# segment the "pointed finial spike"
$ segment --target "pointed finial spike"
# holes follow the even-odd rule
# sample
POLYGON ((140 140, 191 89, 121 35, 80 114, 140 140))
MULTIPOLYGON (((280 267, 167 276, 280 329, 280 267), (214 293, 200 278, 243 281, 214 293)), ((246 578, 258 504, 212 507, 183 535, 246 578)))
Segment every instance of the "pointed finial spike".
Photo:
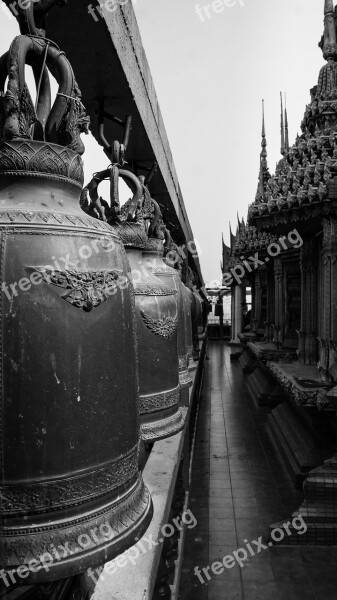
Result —
POLYGON ((324 13, 324 15, 326 15, 330 13, 334 10, 333 4, 333 0, 325 0, 324 13))
POLYGON ((265 121, 264 100, 262 100, 262 140, 261 145, 262 149, 260 155, 260 165, 258 185, 255 201, 258 202, 265 198, 266 186, 269 176, 267 157, 267 143, 265 131, 265 121))
POLYGON ((323 39, 320 45, 322 47, 323 53, 325 60, 330 61, 336 61, 337 57, 337 38, 336 31, 335 14, 334 9, 333 0, 325 0, 324 11, 324 32, 323 39))
POLYGON ((283 101, 282 92, 280 92, 281 106, 281 154, 284 155, 285 153, 285 139, 284 122, 283 105, 283 101))
POLYGON ((286 152, 289 152, 290 146, 289 141, 289 137, 288 118, 287 112, 286 97, 286 92, 285 95, 285 148, 286 152))

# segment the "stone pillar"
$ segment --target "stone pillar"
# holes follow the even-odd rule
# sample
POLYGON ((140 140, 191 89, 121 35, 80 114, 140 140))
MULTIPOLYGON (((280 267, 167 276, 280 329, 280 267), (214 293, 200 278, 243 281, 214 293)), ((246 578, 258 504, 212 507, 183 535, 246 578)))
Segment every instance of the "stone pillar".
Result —
POLYGON ((329 369, 333 366, 336 361, 337 355, 336 351, 337 339, 337 220, 333 218, 324 218, 323 223, 322 267, 322 282, 323 288, 321 312, 322 318, 321 335, 319 340, 321 345, 318 365, 323 381, 331 381, 332 379, 329 369))
POLYGON ((236 337, 235 326, 235 286, 232 286, 231 289, 231 338, 230 343, 234 343, 235 335, 236 337))
POLYGON ((273 336, 273 326, 275 323, 275 285, 273 267, 269 264, 266 271, 267 293, 267 312, 265 326, 265 341, 268 343, 272 342, 273 336))
POLYGON ((313 365, 317 364, 317 284, 316 286, 317 275, 316 244, 314 238, 306 238, 301 249, 301 256, 300 260, 301 274, 301 328, 299 334, 299 359, 302 364, 313 365))
POLYGON ((234 317, 234 322, 232 322, 232 336, 231 343, 240 343, 238 335, 242 330, 242 316, 243 312, 242 308, 242 287, 238 285, 234 287, 234 310, 232 313, 232 317, 234 317))
POLYGON ((285 315, 284 296, 284 274, 282 261, 283 260, 276 258, 274 262, 274 272, 275 294, 275 319, 274 338, 274 342, 278 345, 282 346, 284 338, 285 315))
POLYGON ((259 271, 256 271, 255 274, 254 288, 255 292, 255 301, 254 324, 254 329, 257 330, 261 325, 261 312, 262 302, 261 304, 262 298, 262 289, 259 271))
POLYGON ((251 296, 252 300, 251 305, 251 331, 255 331, 256 330, 255 323, 255 308, 256 304, 255 289, 255 274, 254 272, 251 276, 250 284, 251 286, 251 296))

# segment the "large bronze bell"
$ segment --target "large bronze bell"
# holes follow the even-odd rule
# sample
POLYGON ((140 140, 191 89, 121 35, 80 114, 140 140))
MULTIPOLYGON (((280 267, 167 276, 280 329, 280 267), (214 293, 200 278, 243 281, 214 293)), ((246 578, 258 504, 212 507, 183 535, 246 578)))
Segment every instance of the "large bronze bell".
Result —
POLYGON ((193 357, 195 361, 199 360, 199 355, 200 351, 199 344, 199 323, 202 316, 201 309, 201 304, 199 303, 198 294, 194 290, 190 290, 192 294, 191 314, 192 318, 192 326, 193 348, 193 357))
POLYGON ((194 295, 196 303, 196 316, 198 335, 202 336, 204 332, 203 313, 203 301, 202 301, 198 292, 194 291, 194 295))
POLYGON ((185 282, 189 297, 190 319, 192 346, 192 356, 190 360, 189 368, 193 369, 197 368, 197 363, 195 362, 199 360, 199 346, 198 323, 198 308, 199 302, 197 301, 196 284, 196 278, 194 273, 191 267, 187 266, 185 273, 185 282))
POLYGON ((182 282, 182 290, 184 302, 184 314, 185 330, 187 350, 187 355, 188 367, 190 364, 193 359, 193 347, 192 324, 192 314, 191 297, 189 288, 182 282))
POLYGON ((1 423, 0 440, 1 546, 2 584, 23 584, 65 578, 106 561, 128 548, 145 530, 152 516, 151 500, 138 469, 139 420, 134 296, 126 284, 128 265, 120 238, 109 225, 84 214, 79 205, 83 179, 81 154, 84 148, 79 135, 88 125, 78 88, 66 56, 51 43, 39 38, 19 36, 14 41, 8 54, 0 60, 0 91, 9 82, 0 107, 0 194, 2 311, 1 334, 1 423), (35 73, 44 73, 36 113, 24 78, 25 63, 31 65, 35 73), (50 93, 44 59, 59 83, 58 95, 50 111, 50 93))
MULTIPOLYGON (((129 171, 114 167, 112 176, 114 180, 111 186, 111 206, 119 206, 118 189, 118 177, 122 177, 134 193, 134 197, 123 206, 118 220, 110 219, 109 212, 106 210, 107 219, 118 232, 123 242, 130 267, 130 283, 135 295, 138 357, 139 365, 139 400, 142 438, 146 442, 153 442, 174 435, 184 427, 184 421, 180 408, 180 392, 178 368, 177 336, 178 316, 176 291, 165 284, 148 269, 142 255, 143 250, 151 250, 163 256, 163 239, 148 238, 147 229, 147 221, 153 213, 153 205, 157 216, 159 208, 151 198, 147 189, 135 175, 129 171)), ((92 181, 89 185, 92 200, 97 199, 97 193, 92 193, 97 187, 98 180, 108 175, 109 170, 96 174, 96 186, 92 181)), ((152 222, 149 233, 154 230, 156 223, 152 222)))
MULTIPOLYGON (((164 250, 162 245, 154 244, 149 239, 149 243, 143 252, 143 256, 149 270, 165 284, 176 292, 178 316, 178 331, 177 340, 179 368, 179 379, 181 394, 181 402, 184 406, 188 403, 189 395, 189 387, 193 384, 188 371, 188 362, 186 332, 184 306, 184 299, 182 283, 180 276, 177 270, 167 264, 164 260, 164 250)), ((171 239, 167 230, 165 229, 167 238, 171 239)))

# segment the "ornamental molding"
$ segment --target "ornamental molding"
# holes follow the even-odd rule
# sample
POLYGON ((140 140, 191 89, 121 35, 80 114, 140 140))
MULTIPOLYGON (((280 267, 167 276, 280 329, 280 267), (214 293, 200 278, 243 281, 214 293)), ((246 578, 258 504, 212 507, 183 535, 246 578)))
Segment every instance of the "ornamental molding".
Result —
POLYGON ((116 239, 118 239, 112 228, 106 223, 92 218, 80 215, 39 211, 5 210, 0 210, 0 223, 3 224, 13 225, 20 224, 57 226, 78 227, 94 230, 112 235, 116 239))
POLYGON ((50 143, 35 141, 27 139, 17 139, 10 142, 0 141, 0 172, 2 176, 9 175, 45 175, 50 176, 54 179, 70 179, 82 188, 84 179, 83 172, 83 163, 81 157, 75 152, 69 148, 50 143))
POLYGON ((184 428, 185 422, 184 417, 179 409, 174 416, 151 423, 141 425, 141 431, 142 437, 144 441, 156 441, 174 435, 179 432, 184 428))
POLYGON ((3 515, 18 516, 24 514, 34 514, 43 511, 53 511, 78 505, 105 495, 130 480, 137 473, 137 445, 130 451, 113 462, 91 472, 72 477, 42 482, 26 482, 22 484, 4 485, 0 487, 1 493, 1 504, 3 515))
POLYGON ((156 296, 167 296, 176 295, 177 291, 168 287, 159 285, 137 284, 137 287, 134 288, 135 295, 156 296))
POLYGON ((149 520, 152 512, 152 504, 150 494, 139 475, 130 492, 122 501, 111 501, 102 509, 92 512, 84 517, 71 519, 69 523, 59 527, 58 521, 50 524, 43 523, 32 528, 5 528, 3 537, 2 556, 4 563, 10 568, 15 568, 20 565, 28 563, 32 557, 37 558, 49 548, 53 554, 53 548, 68 543, 74 555, 80 557, 93 549, 99 550, 100 546, 93 541, 91 548, 83 550, 78 543, 79 537, 86 531, 95 526, 99 528, 101 524, 109 524, 114 533, 111 544, 119 540, 123 540, 128 536, 131 528, 130 524, 138 525, 145 520, 149 520))
POLYGON ((154 274, 159 275, 165 275, 169 274, 172 275, 177 276, 177 271, 173 268, 166 265, 159 266, 157 267, 153 267, 150 265, 148 265, 148 269, 154 274))
POLYGON ((140 395, 140 413, 142 414, 155 412, 174 407, 175 405, 179 405, 180 399, 180 387, 179 385, 172 390, 162 392, 157 394, 149 395, 140 395))
POLYGON ((304 391, 299 388, 282 369, 279 368, 279 365, 274 362, 267 362, 267 369, 273 377, 286 392, 295 402, 298 406, 315 407, 321 409, 331 406, 325 395, 327 391, 322 388, 315 389, 311 391, 304 391))

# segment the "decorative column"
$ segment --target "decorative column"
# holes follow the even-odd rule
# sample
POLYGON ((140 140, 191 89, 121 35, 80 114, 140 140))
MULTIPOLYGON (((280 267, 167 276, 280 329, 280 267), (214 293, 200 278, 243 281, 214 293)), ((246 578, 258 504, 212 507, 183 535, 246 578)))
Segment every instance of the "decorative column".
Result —
POLYGON ((261 323, 262 293, 262 289, 260 275, 259 271, 256 271, 255 276, 255 282, 254 288, 255 286, 255 306, 254 325, 254 329, 256 330, 260 327, 261 323))
POLYGON ((234 341, 236 336, 235 327, 235 286, 232 286, 231 289, 231 339, 230 343, 235 343, 234 341))
POLYGON ((233 294, 232 297, 232 336, 231 343, 239 344, 240 342, 238 335, 242 330, 242 287, 238 285, 232 288, 232 295, 234 291, 234 304, 233 301, 233 294))
POLYGON ((284 338, 285 312, 284 299, 284 277, 283 264, 281 259, 276 258, 274 262, 274 271, 275 293, 275 318, 274 337, 274 341, 278 347, 282 346, 284 338))
POLYGON ((250 282, 251 288, 251 330, 255 332, 256 331, 255 320, 255 309, 256 305, 255 284, 255 273, 252 273, 250 282))
MULTIPOLYGON (((319 338, 320 344, 320 356, 318 366, 321 373, 321 378, 325 381, 332 381, 330 370, 331 366, 335 370, 334 364, 337 357, 336 347, 337 343, 337 220, 333 218, 325 218, 323 222, 322 268, 322 280, 323 290, 321 311, 321 334, 319 338)), ((335 374, 334 379, 337 379, 335 374)))
POLYGON ((299 359, 302 364, 313 365, 317 364, 317 295, 316 286, 317 274, 316 245, 314 238, 306 238, 301 249, 300 265, 301 269, 301 328, 299 332, 299 359))
POLYGON ((275 285, 273 267, 269 264, 266 271, 267 295, 267 312, 265 326, 265 341, 268 343, 272 342, 273 336, 273 327, 275 320, 275 285))

